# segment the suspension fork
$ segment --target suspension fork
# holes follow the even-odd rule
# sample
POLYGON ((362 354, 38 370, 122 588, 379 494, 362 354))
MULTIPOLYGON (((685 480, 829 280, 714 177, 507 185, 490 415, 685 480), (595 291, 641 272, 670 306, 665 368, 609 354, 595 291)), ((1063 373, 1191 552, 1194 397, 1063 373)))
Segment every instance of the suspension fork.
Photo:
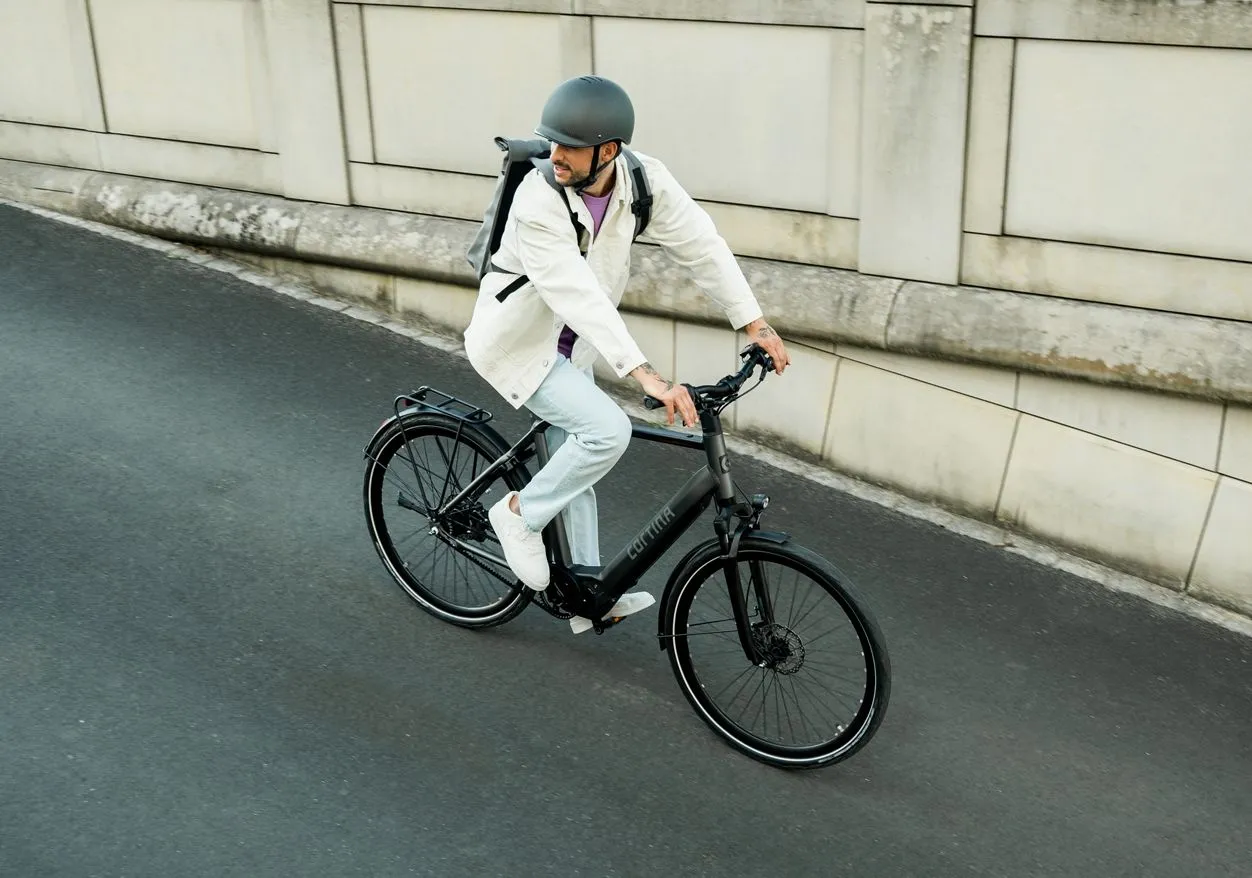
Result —
POLYGON ((723 571, 727 582, 731 606, 741 647, 748 661, 757 666, 764 665, 766 658, 762 653, 754 636, 748 599, 753 599, 760 616, 758 625, 771 626, 774 621, 773 605, 763 564, 758 561, 748 561, 751 593, 744 589, 737 557, 739 545, 744 534, 759 528, 759 518, 767 502, 762 497, 753 498, 750 511, 743 509, 748 504, 728 504, 722 508, 715 523, 715 529, 722 544, 723 554, 723 571), (730 520, 735 517, 741 519, 734 533, 730 533, 730 520))

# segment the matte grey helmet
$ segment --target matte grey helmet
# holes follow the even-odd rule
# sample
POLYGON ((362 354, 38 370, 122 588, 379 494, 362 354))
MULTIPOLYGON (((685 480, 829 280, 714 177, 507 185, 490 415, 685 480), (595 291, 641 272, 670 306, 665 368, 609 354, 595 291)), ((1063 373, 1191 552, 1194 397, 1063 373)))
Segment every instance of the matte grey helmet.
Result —
POLYGON ((535 129, 536 133, 550 141, 564 146, 576 148, 597 146, 613 141, 630 142, 633 134, 635 115, 630 98, 620 86, 608 79, 593 74, 568 79, 554 90, 543 109, 540 125, 535 129))

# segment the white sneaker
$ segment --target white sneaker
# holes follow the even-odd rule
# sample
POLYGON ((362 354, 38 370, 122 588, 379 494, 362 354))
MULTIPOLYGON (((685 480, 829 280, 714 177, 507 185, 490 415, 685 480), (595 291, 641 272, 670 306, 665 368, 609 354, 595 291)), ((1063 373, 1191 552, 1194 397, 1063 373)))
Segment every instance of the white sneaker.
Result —
MULTIPOLYGON (((605 620, 616 619, 630 615, 647 608, 655 603, 655 599, 649 592, 631 592, 623 595, 601 619, 605 620)), ((570 619, 571 631, 576 634, 582 633, 594 627, 592 621, 583 617, 575 616, 570 619)))
POLYGON ((509 492, 489 510, 488 515, 491 524, 499 540, 506 560, 510 568, 523 584, 536 591, 543 591, 550 583, 550 570, 542 535, 529 529, 520 516, 509 508, 509 503, 516 492, 509 492))

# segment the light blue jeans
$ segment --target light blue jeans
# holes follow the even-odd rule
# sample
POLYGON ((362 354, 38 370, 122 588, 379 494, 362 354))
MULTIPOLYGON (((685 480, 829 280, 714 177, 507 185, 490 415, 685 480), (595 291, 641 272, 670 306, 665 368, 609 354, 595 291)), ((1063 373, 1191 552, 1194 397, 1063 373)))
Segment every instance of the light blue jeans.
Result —
POLYGON ((631 437, 631 422, 623 410, 596 385, 590 371, 581 370, 559 354, 556 364, 537 390, 526 402, 526 407, 538 417, 552 425, 547 434, 551 458, 518 495, 522 520, 531 531, 541 532, 558 514, 565 514, 563 519, 570 543, 573 564, 599 566, 598 517, 596 498, 592 486, 607 474, 625 452, 631 437))

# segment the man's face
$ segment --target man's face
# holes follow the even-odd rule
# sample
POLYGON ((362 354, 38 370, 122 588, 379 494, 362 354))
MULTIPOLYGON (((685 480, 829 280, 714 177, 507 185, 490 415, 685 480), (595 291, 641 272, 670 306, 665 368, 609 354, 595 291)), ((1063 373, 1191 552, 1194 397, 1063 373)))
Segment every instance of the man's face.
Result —
MULTIPOLYGON (((566 187, 575 186, 586 180, 590 176, 595 147, 572 148, 553 143, 551 147, 551 157, 557 182, 566 187)), ((608 162, 616 153, 616 145, 611 143, 600 146, 600 160, 602 165, 608 162)))

